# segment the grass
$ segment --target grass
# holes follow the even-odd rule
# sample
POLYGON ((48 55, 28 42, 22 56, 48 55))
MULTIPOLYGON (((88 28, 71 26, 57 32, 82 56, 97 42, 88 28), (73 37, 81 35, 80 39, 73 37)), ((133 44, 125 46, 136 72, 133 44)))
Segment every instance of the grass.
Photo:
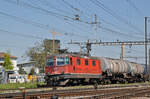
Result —
MULTIPOLYGON (((20 89, 21 87, 28 88, 37 88, 37 83, 35 82, 31 82, 27 83, 12 83, 4 84, 0 84, 0 90, 3 89, 20 89)), ((146 84, 150 84, 150 82, 143 82, 141 83, 135 83, 121 84, 111 84, 101 85, 100 83, 99 87, 106 86, 111 86, 109 85, 114 86, 123 86, 132 85, 136 85, 141 84, 139 85, 146 84)), ((73 86, 73 87, 80 88, 84 88, 85 87, 85 88, 88 86, 73 86)), ((38 85, 45 85, 45 83, 38 83, 38 85)), ((88 87, 94 87, 92 85, 88 87)), ((72 88, 72 87, 68 87, 71 88, 72 88)))
POLYGON ((0 84, 0 89, 18 89, 22 87, 27 88, 36 88, 38 86, 36 84, 38 83, 34 82, 33 83, 31 82, 29 83, 12 83, 4 84, 0 84))

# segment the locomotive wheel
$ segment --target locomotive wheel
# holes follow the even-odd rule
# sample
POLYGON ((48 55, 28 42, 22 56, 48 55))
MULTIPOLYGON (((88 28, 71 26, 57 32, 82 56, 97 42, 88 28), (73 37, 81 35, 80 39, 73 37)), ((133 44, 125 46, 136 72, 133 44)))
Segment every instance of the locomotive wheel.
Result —
POLYGON ((47 86, 52 86, 52 82, 47 82, 47 86))
POLYGON ((108 80, 103 81, 106 83, 104 84, 111 84, 111 82, 112 81, 108 80))
POLYGON ((97 89, 98 87, 98 83, 95 79, 93 83, 94 83, 94 89, 97 89))
POLYGON ((94 85, 94 89, 97 89, 98 87, 98 83, 95 83, 94 85))

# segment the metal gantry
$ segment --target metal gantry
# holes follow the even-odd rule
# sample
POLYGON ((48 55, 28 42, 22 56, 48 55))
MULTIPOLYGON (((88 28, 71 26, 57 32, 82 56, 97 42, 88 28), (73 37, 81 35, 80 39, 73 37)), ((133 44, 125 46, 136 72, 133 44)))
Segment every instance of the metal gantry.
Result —
POLYGON ((125 51, 125 46, 140 45, 145 45, 145 43, 149 45, 150 45, 150 41, 144 42, 146 41, 123 41, 109 42, 95 41, 97 42, 90 42, 90 40, 86 41, 88 42, 74 42, 72 41, 67 44, 71 44, 84 45, 86 45, 87 53, 89 56, 90 54, 91 49, 91 45, 95 44, 93 45, 107 46, 121 46, 121 59, 124 59, 125 57, 125 53, 124 55, 125 51))

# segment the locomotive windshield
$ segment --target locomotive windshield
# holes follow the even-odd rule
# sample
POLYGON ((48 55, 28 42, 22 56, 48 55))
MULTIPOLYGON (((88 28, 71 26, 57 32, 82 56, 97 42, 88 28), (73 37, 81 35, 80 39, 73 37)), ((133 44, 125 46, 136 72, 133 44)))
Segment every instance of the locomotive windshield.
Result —
POLYGON ((69 57, 57 57, 56 60, 56 64, 57 66, 61 66, 69 64, 69 57))
POLYGON ((46 65, 47 63, 47 66, 54 66, 54 58, 48 58, 47 61, 46 65))

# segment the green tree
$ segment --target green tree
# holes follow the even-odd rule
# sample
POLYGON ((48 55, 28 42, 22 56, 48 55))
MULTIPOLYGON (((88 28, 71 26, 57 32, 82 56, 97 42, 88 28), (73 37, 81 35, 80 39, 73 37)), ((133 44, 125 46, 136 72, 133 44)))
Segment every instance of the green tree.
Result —
POLYGON ((30 61, 35 61, 35 66, 43 70, 41 71, 44 71, 44 68, 47 54, 45 53, 43 45, 41 43, 37 43, 35 46, 35 47, 30 48, 27 52, 27 55, 30 59, 30 61))
POLYGON ((18 70, 19 74, 28 74, 26 72, 22 67, 21 65, 19 68, 19 72, 18 70))
POLYGON ((13 70, 13 66, 10 58, 10 54, 8 53, 7 52, 4 56, 4 62, 3 67, 7 70, 13 70))
POLYGON ((29 74, 32 75, 36 74, 34 68, 31 69, 29 74))
MULTIPOLYGON (((36 43, 34 47, 31 47, 28 51, 27 49, 27 53, 26 53, 28 57, 29 57, 31 61, 35 61, 36 62, 35 65, 37 67, 40 69, 40 72, 44 72, 44 68, 46 64, 45 65, 46 61, 46 56, 51 55, 53 54, 52 46, 52 40, 45 39, 45 40, 42 41, 44 42, 40 42, 36 43)), ((64 50, 60 49, 59 40, 56 40, 55 44, 56 42, 55 49, 56 47, 55 52, 54 54, 62 53, 67 52, 67 50, 64 50), (57 45, 56 41, 57 42, 59 43, 57 45)))

